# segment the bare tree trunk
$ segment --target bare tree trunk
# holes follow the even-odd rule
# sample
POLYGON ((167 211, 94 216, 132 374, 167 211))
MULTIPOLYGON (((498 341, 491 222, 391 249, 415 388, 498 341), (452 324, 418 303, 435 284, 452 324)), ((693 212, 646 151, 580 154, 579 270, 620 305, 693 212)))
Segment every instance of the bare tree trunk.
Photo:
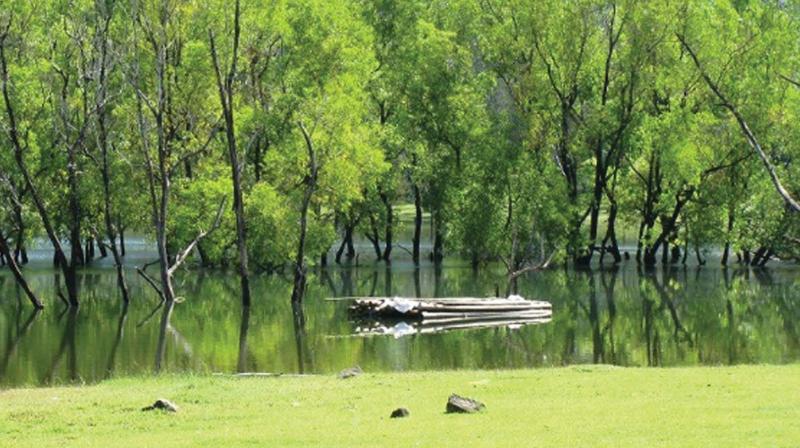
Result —
POLYGON ((434 219, 434 238, 432 255, 432 259, 435 264, 441 264, 444 257, 443 247, 444 241, 444 231, 441 217, 441 213, 438 209, 433 213, 434 219))
POLYGON ((393 247, 393 224, 394 218, 392 205, 387 194, 381 191, 380 196, 386 211, 386 223, 384 241, 384 249, 382 257, 386 263, 391 263, 391 254, 393 247))
MULTIPOLYGON (((22 204, 12 203, 14 221, 17 227, 14 255, 15 261, 19 264, 23 265, 28 263, 28 258, 27 251, 25 247, 25 225, 22 213, 22 204)), ((21 199, 22 194, 20 194, 20 203, 21 199)))
POLYGON ((413 244, 412 257, 414 265, 419 265, 420 257, 420 241, 421 239, 423 214, 421 203, 422 202, 421 195, 418 185, 414 183, 412 186, 414 196, 415 214, 414 223, 413 244))
POLYGON ((722 256, 721 263, 723 266, 727 266, 731 247, 730 235, 733 229, 735 216, 734 207, 729 204, 727 226, 726 239, 722 256))
POLYGON ((118 219, 118 222, 117 227, 119 235, 120 252, 120 256, 125 257, 126 255, 125 230, 125 229, 122 225, 121 219, 118 219))

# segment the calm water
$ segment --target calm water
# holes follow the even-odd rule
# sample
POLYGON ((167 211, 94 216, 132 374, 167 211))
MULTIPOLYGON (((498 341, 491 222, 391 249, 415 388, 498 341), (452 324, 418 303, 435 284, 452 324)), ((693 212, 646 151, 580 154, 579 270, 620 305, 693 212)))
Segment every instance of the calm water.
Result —
POLYGON ((518 291, 525 297, 552 301, 554 310, 552 322, 517 329, 499 328, 402 337, 352 337, 355 326, 347 319, 347 301, 325 301, 329 297, 361 295, 444 296, 490 296, 503 282, 501 271, 483 270, 477 273, 465 267, 447 266, 438 272, 429 266, 416 271, 410 265, 397 263, 389 270, 369 262, 359 268, 333 268, 323 275, 318 273, 311 278, 303 315, 295 318, 289 302, 291 282, 278 276, 253 279, 254 307, 244 316, 237 297, 238 281, 233 273, 187 271, 178 278, 177 289, 184 300, 171 310, 157 306, 156 296, 130 271, 133 300, 127 311, 120 305, 112 269, 101 267, 82 274, 81 307, 77 312, 67 311, 53 296, 53 270, 29 268, 27 272, 35 290, 46 299, 47 309, 37 315, 18 292, 8 271, 0 271, 0 387, 97 381, 110 376, 159 372, 235 372, 239 371, 329 373, 358 364, 367 371, 479 368, 498 369, 592 363, 606 363, 631 366, 711 365, 745 363, 783 363, 800 361, 800 269, 779 266, 769 270, 723 269, 717 267, 658 269, 651 273, 639 273, 633 263, 614 270, 575 271, 557 270, 532 274, 519 280, 518 291))

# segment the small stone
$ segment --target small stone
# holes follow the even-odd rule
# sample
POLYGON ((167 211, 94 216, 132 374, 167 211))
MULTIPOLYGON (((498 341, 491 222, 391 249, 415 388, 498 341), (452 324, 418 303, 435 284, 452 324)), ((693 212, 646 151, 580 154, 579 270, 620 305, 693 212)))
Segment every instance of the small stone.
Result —
POLYGON ((168 412, 177 412, 179 407, 167 399, 157 399, 153 405, 142 408, 142 411, 161 410, 168 412))
POLYGON ((410 414, 409 410, 401 407, 396 409, 391 413, 390 418, 403 418, 408 417, 410 414))
POLYGON ((446 408, 446 413, 475 413, 484 409, 485 405, 481 402, 454 394, 452 394, 448 400, 446 408))
POLYGON ((363 370, 358 366, 353 366, 355 367, 345 369, 340 372, 338 376, 342 379, 345 379, 357 376, 363 373, 363 370))

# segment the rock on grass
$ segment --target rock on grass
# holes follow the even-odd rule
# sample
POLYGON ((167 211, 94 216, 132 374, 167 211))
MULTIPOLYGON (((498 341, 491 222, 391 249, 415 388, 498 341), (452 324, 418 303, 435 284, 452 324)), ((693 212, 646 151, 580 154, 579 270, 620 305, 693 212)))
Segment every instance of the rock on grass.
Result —
POLYGON ((485 405, 479 401, 453 394, 449 398, 446 407, 446 413, 475 413, 484 409, 485 405))
POLYGON ((396 409, 391 413, 390 418, 403 418, 408 417, 410 414, 409 410, 401 407, 396 409))
POLYGON ((175 404, 168 400, 163 398, 155 401, 152 405, 142 408, 142 411, 161 410, 168 412, 177 412, 179 408, 175 404))

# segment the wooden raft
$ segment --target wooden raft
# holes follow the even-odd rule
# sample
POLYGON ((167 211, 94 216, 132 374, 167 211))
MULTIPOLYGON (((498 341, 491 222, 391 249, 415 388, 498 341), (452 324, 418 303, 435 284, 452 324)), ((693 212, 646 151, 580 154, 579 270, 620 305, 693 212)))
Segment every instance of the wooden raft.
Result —
POLYGON ((379 297, 357 298, 348 310, 360 322, 356 329, 357 335, 367 335, 390 334, 396 337, 417 333, 436 333, 445 331, 497 327, 514 327, 550 322, 552 315, 552 307, 549 302, 526 300, 518 296, 507 298, 464 298, 414 299, 379 297))
POLYGON ((382 317, 428 319, 459 318, 485 318, 514 317, 519 318, 528 317, 532 318, 548 316, 552 314, 552 307, 550 302, 526 300, 519 298, 488 298, 484 299, 474 298, 413 299, 372 297, 356 299, 350 307, 350 312, 358 316, 367 317, 382 317))

